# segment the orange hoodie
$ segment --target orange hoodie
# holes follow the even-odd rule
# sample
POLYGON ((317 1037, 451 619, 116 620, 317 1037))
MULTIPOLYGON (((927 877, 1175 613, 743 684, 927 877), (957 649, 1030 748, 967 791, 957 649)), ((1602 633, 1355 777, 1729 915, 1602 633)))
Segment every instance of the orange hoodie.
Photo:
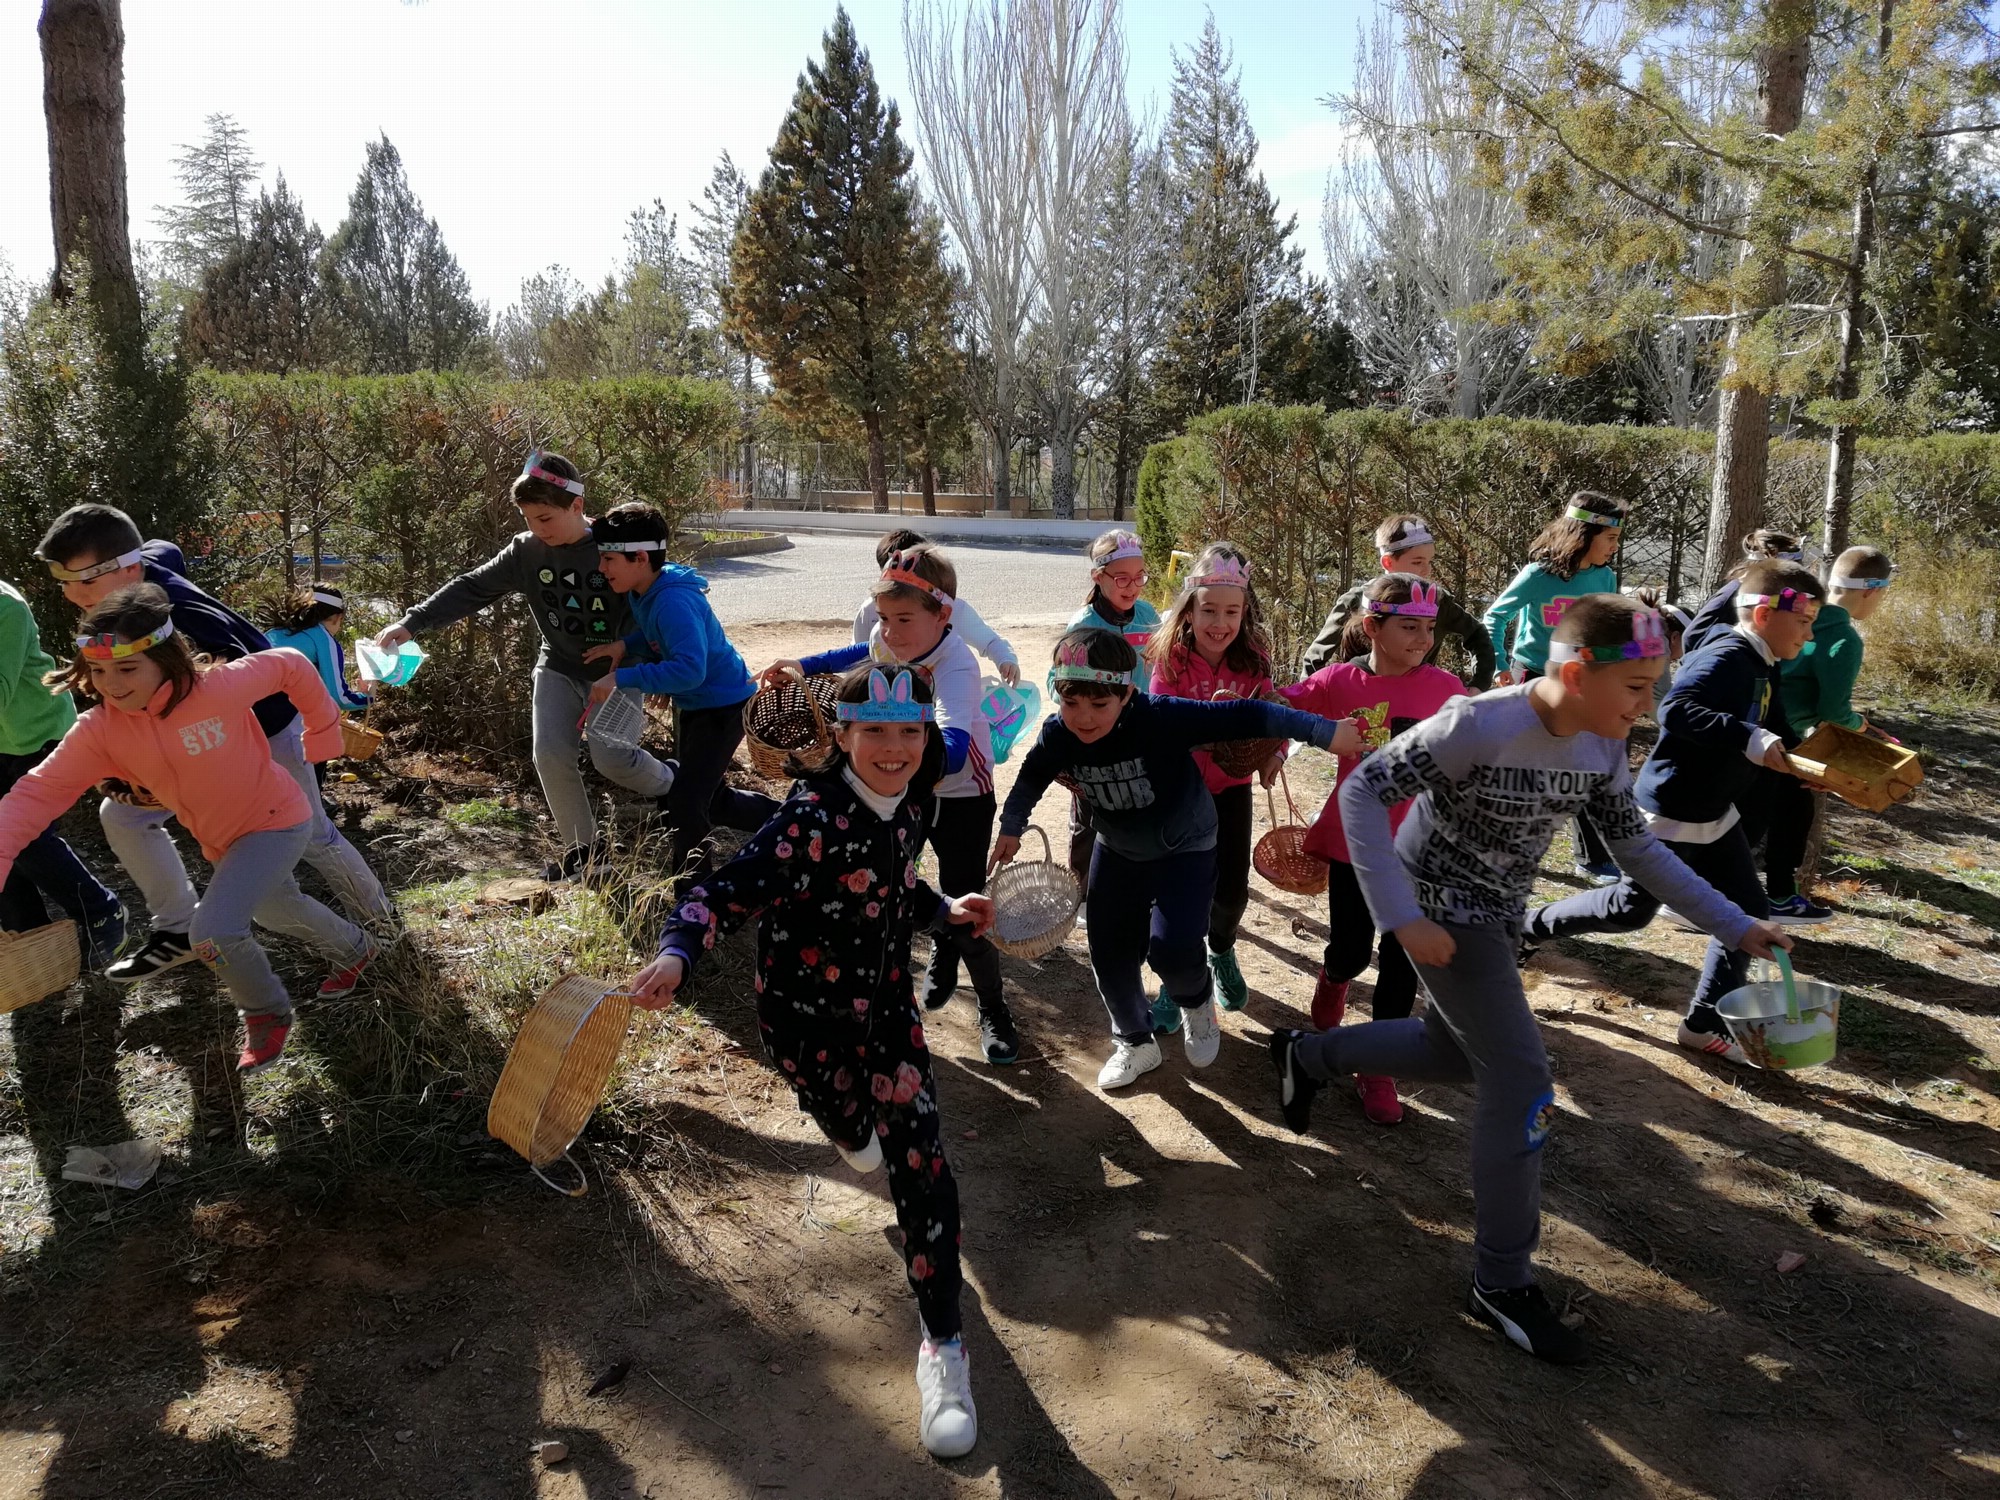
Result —
POLYGON ((162 712, 171 686, 163 684, 144 713, 136 714, 100 705, 82 714, 54 751, 0 799, 0 883, 5 881, 20 850, 103 778, 119 778, 150 791, 193 834, 212 863, 243 835, 292 827, 309 817, 305 797, 291 777, 272 760, 268 740, 252 712, 256 701, 282 691, 304 718, 306 755, 314 762, 340 754, 339 714, 311 662, 296 650, 277 648, 207 667, 190 693, 170 712, 162 712))

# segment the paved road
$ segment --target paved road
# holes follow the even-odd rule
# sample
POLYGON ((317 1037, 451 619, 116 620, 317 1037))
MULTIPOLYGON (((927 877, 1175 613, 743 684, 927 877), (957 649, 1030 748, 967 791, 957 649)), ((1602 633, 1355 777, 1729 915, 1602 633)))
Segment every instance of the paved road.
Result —
MULTIPOLYGON (((710 600, 724 625, 735 625, 851 619, 876 575, 873 536, 798 535, 793 548, 784 552, 710 562, 701 569, 711 581, 710 600)), ((960 591, 995 626, 1062 625, 1081 603, 1088 590, 1088 569, 1081 549, 1020 545, 952 544, 946 549, 959 573, 960 591)))

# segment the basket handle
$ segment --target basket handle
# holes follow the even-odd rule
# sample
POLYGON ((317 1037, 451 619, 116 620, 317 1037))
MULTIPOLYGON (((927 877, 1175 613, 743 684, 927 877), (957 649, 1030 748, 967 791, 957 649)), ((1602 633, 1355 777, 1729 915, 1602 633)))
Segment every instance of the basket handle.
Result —
MULTIPOLYGON (((1293 826, 1299 823, 1299 819, 1295 803, 1289 788, 1289 781, 1282 761, 1278 769, 1277 781, 1287 800, 1288 815, 1293 826)), ((1267 788, 1267 800, 1269 796, 1269 789, 1267 788)), ((1274 817, 1273 826, 1277 826, 1274 817)))
POLYGON ((1038 826, 1030 824, 1026 831, 1040 837, 1043 845, 1043 863, 1053 863, 1051 845, 1046 832, 1038 826))
POLYGON ((1775 959, 1784 982, 1786 997, 1786 1018, 1789 1024, 1798 1024, 1801 1018, 1799 1009, 1795 976, 1789 953, 1785 948, 1774 948, 1775 959))
POLYGON ((577 1176, 577 1185, 572 1188, 564 1186, 550 1179, 538 1165, 530 1164, 531 1172, 548 1187, 567 1197, 580 1198, 588 1193, 588 1179, 580 1164, 565 1150, 559 1160, 567 1163, 577 1176))

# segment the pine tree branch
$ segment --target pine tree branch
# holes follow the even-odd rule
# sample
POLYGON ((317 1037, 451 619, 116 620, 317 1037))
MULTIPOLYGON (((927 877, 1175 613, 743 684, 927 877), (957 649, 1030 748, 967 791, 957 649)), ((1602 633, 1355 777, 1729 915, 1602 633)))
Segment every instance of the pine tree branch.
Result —
POLYGON ((2000 132, 2000 121, 1985 121, 1962 126, 1944 127, 1916 132, 1915 139, 1936 139, 1965 134, 2000 132))

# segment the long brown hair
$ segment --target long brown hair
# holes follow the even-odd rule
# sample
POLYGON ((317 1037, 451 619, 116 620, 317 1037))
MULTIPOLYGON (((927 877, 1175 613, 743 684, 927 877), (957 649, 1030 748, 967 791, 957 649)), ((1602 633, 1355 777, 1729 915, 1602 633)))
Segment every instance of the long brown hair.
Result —
POLYGON ((1605 529, 1622 525, 1626 507, 1624 502, 1601 492, 1584 490, 1574 493, 1567 502, 1564 515, 1548 523, 1530 544, 1529 558, 1557 577, 1566 580, 1573 578, 1581 569, 1590 545, 1605 529), (1582 510, 1606 518, 1602 524, 1577 520, 1566 513, 1572 509, 1582 510))
POLYGON ((1199 586, 1198 582, 1216 562, 1229 561, 1240 564, 1246 572, 1244 608, 1238 631, 1224 653, 1223 664, 1234 672, 1271 674, 1271 646, 1253 584, 1246 580, 1251 565, 1246 555, 1231 543, 1217 541, 1204 548, 1187 574, 1185 583, 1146 645, 1144 655, 1154 668, 1169 670, 1175 653, 1195 653, 1193 617, 1199 586))
POLYGON ((1413 585, 1427 582, 1417 575, 1403 572, 1386 572, 1373 577, 1362 587, 1360 604, 1344 625, 1337 650, 1338 660, 1349 661, 1370 654, 1372 645, 1365 629, 1368 602, 1400 604, 1410 601, 1413 585))
MULTIPOLYGON (((136 584, 117 591, 82 616, 79 635, 113 634, 127 640, 137 640, 153 633, 171 616, 171 604, 164 590, 153 584, 136 584)), ((198 683, 203 663, 194 655, 184 637, 177 632, 145 650, 143 654, 160 666, 171 688, 164 712, 177 708, 198 683)), ((90 679, 87 659, 79 653, 64 667, 47 675, 44 682, 53 689, 73 691, 92 701, 99 699, 90 679)))

